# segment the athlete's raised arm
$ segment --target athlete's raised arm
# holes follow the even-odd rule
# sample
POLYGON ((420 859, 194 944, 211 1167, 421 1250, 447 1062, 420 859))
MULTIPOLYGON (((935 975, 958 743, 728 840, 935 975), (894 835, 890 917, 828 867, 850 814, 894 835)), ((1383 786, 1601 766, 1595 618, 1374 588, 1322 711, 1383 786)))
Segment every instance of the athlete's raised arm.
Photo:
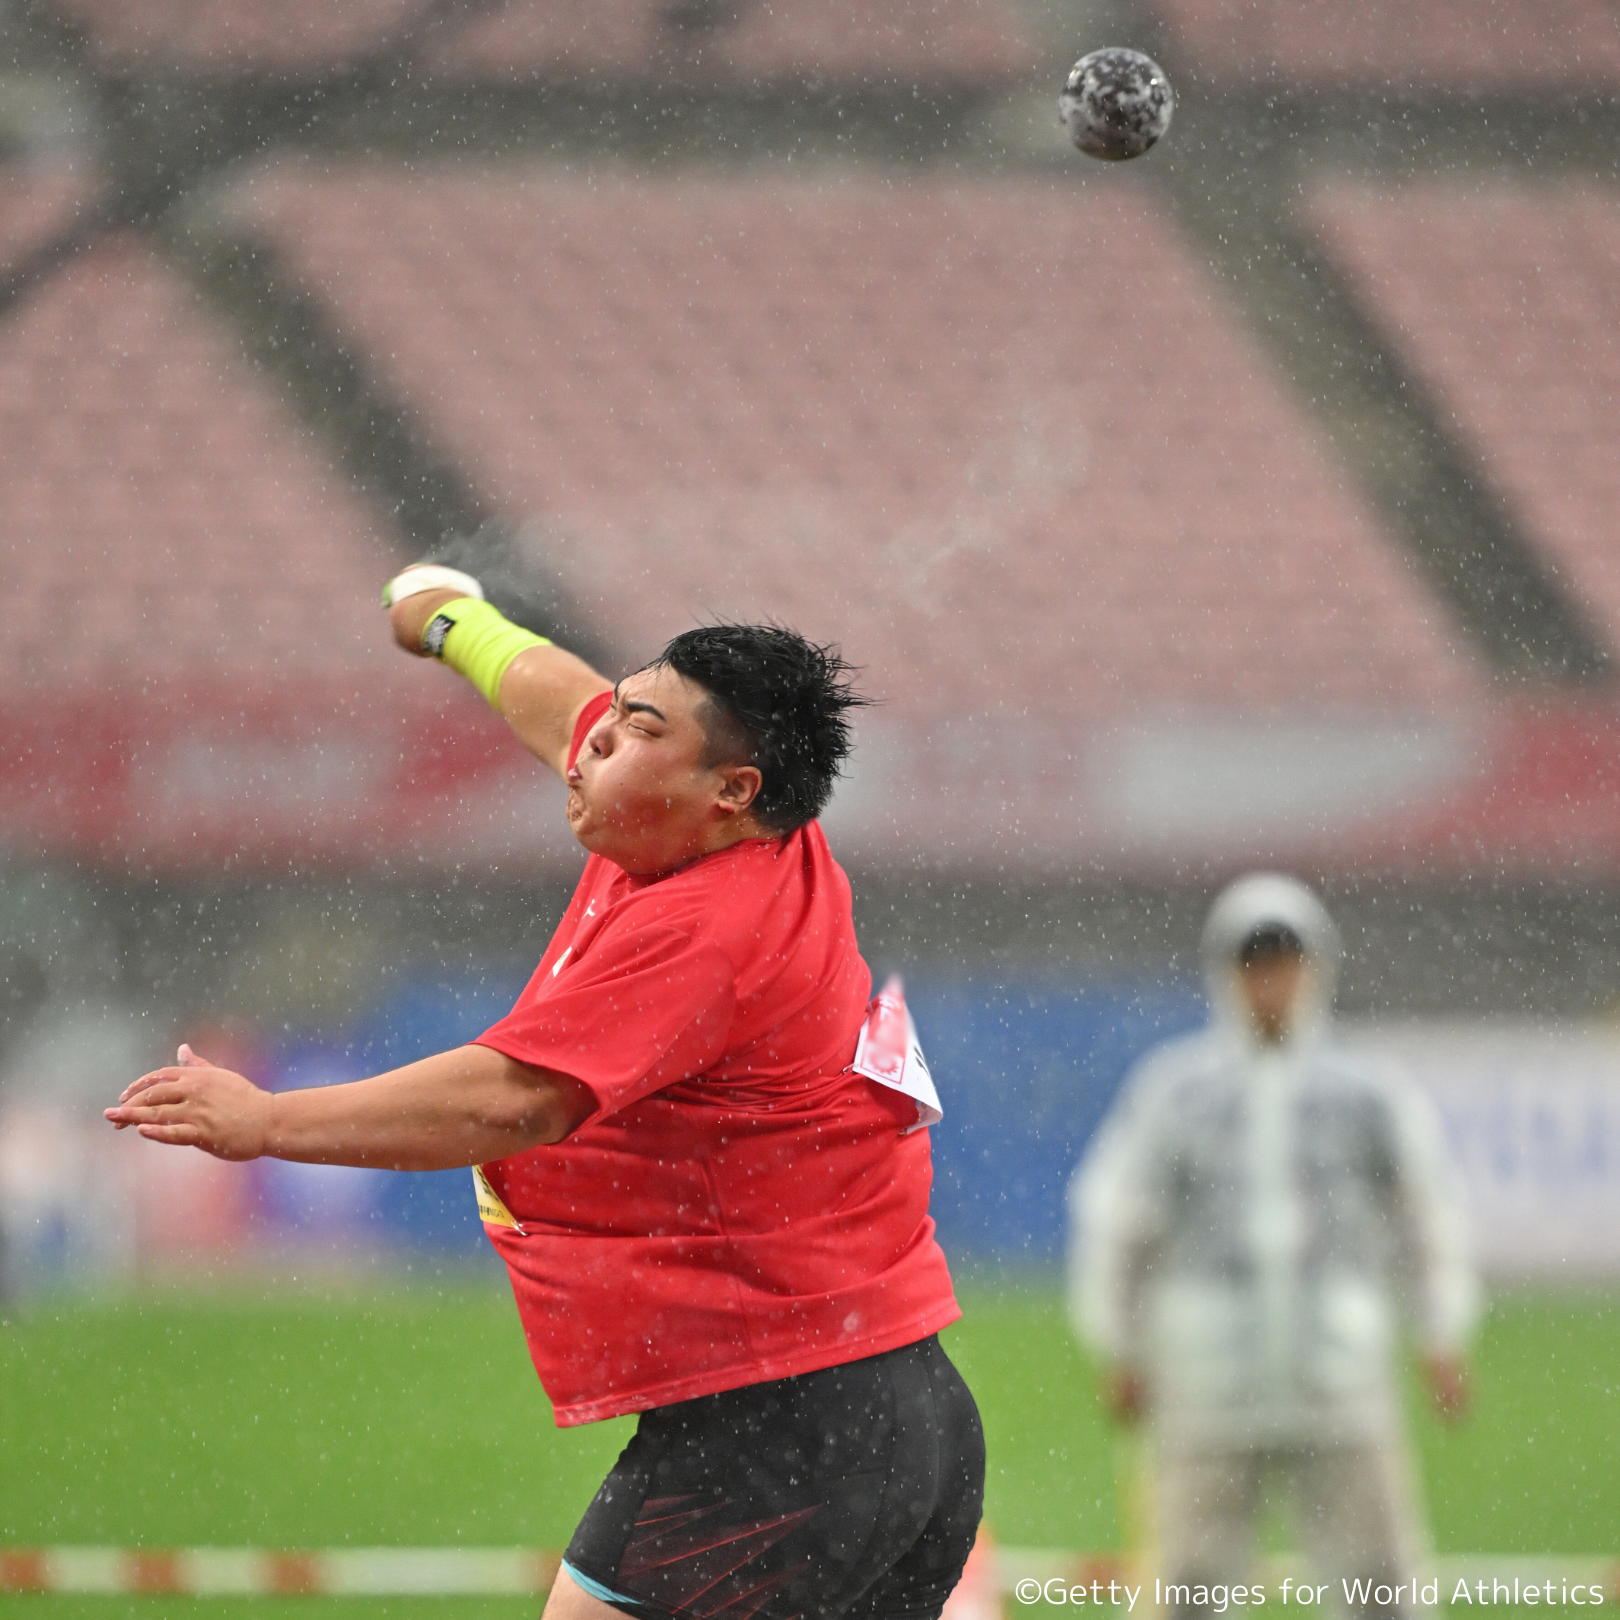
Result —
POLYGON ((577 656, 505 620, 489 603, 452 584, 420 589, 425 580, 453 574, 430 566, 408 569, 391 582, 386 596, 393 635, 401 647, 417 656, 440 658, 479 688, 526 748, 558 773, 563 774, 575 724, 586 702, 613 685, 577 656))

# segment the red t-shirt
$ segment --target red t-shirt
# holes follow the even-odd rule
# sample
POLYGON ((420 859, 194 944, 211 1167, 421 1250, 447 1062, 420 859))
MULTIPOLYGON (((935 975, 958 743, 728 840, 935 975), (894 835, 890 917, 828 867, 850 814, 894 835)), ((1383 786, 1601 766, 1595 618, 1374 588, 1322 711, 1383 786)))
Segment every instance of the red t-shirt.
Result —
MULTIPOLYGON (((532 1357, 563 1427, 848 1362, 922 1339, 960 1316, 929 1209, 930 1145, 911 1100, 850 1071, 872 984, 854 937, 849 883, 814 822, 783 838, 745 841, 656 879, 636 878, 594 854, 531 982, 512 1011, 478 1040, 520 1061, 574 1075, 594 1092, 598 1108, 568 1139, 484 1165, 484 1175, 518 1226, 485 1225, 508 1266, 532 1357)), ((581 714, 570 758, 610 700, 606 693, 581 714)))

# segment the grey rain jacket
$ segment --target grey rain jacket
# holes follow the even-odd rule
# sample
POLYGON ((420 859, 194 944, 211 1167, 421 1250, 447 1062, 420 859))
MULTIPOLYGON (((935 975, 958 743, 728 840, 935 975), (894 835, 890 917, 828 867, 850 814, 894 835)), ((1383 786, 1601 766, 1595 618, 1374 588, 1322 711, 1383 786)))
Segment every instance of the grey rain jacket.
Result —
POLYGON ((1396 1420, 1395 1343, 1403 1310, 1425 1352, 1459 1351, 1477 1316, 1480 1298, 1461 1199, 1436 1113, 1423 1095, 1335 1048, 1327 1019, 1339 960, 1338 932, 1314 893, 1288 878, 1262 874, 1241 879, 1219 896, 1204 930, 1203 957, 1215 1019, 1208 1031, 1156 1048, 1133 1069, 1071 1184, 1070 1304, 1077 1328, 1096 1349, 1143 1374, 1160 1443, 1174 1447, 1275 1445, 1384 1437, 1396 1420), (1283 922, 1302 938, 1313 970, 1306 998, 1284 1043, 1267 1047, 1254 1036, 1237 1000, 1236 952, 1253 928, 1283 922))

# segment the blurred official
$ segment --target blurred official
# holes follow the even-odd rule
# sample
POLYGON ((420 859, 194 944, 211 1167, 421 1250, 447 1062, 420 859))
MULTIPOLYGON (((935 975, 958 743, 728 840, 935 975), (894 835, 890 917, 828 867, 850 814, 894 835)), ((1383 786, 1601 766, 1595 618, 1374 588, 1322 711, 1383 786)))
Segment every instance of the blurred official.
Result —
POLYGON ((1107 1360, 1105 1396, 1119 1418, 1150 1421, 1160 1575, 1175 1615, 1204 1613, 1197 1587, 1253 1580, 1255 1526, 1264 1488, 1282 1488, 1313 1577, 1360 1615, 1410 1613, 1419 1524, 1402 1432, 1397 1372, 1398 1323, 1409 1317, 1435 1401, 1446 1416, 1460 1415, 1468 1398, 1463 1350, 1480 1305, 1463 1209, 1435 1113, 1424 1098, 1335 1047, 1329 1016, 1339 956, 1337 930, 1315 894, 1287 877, 1257 874, 1221 894, 1204 929, 1203 959, 1216 1020, 1208 1031, 1161 1046, 1135 1068, 1071 1185, 1071 1309, 1080 1332, 1107 1360))

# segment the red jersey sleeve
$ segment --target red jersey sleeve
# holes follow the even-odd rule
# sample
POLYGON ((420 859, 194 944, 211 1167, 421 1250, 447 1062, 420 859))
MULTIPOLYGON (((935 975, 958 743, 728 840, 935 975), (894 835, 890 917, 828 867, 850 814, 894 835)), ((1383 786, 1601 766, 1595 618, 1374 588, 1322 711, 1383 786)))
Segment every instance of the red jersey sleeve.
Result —
POLYGON ((704 1072, 722 1056, 735 1011, 735 974, 724 952, 715 943, 660 925, 634 927, 628 917, 621 926, 604 928, 579 960, 566 960, 527 988, 511 1012, 476 1040, 521 1062, 566 1073, 587 1085, 597 1099, 594 1121, 662 1088, 704 1072))

